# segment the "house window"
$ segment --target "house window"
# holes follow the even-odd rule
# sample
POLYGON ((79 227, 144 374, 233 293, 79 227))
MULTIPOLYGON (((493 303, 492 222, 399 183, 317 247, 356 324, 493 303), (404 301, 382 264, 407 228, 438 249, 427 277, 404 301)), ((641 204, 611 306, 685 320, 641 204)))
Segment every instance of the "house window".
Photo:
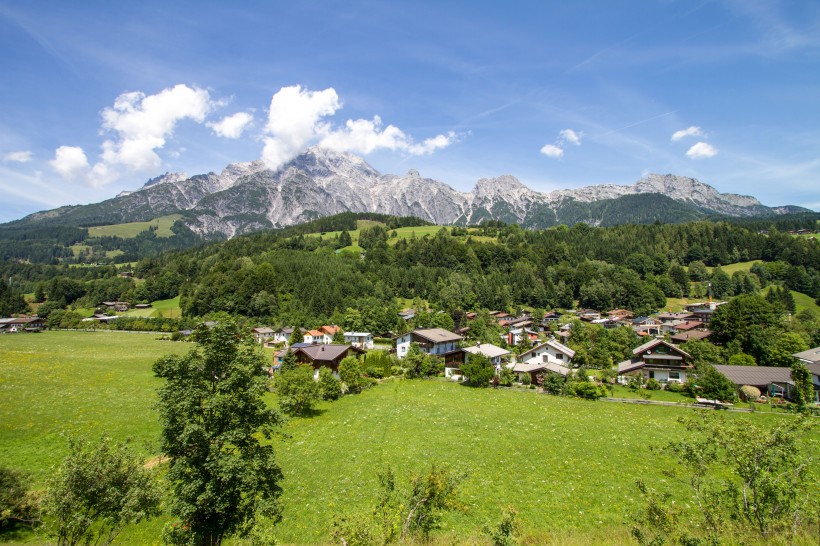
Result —
POLYGON ((672 371, 670 371, 669 374, 669 380, 681 381, 680 380, 680 372, 672 371))
POLYGON ((557 360, 563 360, 563 356, 565 356, 561 353, 558 353, 555 355, 557 360))

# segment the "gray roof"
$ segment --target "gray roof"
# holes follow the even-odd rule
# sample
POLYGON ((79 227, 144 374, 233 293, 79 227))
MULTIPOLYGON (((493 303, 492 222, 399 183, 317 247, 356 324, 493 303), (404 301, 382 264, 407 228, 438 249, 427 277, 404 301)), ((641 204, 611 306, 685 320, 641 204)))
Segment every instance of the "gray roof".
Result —
POLYGON ((494 358, 509 354, 511 352, 507 350, 489 343, 483 343, 475 346, 464 347, 463 351, 473 354, 481 354, 489 358, 494 358))
POLYGON ((527 373, 536 371, 545 370, 565 376, 569 373, 570 368, 553 363, 546 363, 540 362, 535 359, 531 359, 530 361, 517 363, 513 366, 512 371, 518 373, 527 373))
POLYGON ((804 351, 791 355, 796 358, 807 362, 812 363, 820 362, 820 347, 817 347, 804 351))
POLYGON ((715 369, 737 385, 766 386, 772 383, 791 383, 791 369, 787 367, 749 366, 723 365, 714 365, 715 369))
POLYGON ((524 356, 535 351, 545 346, 549 346, 557 351, 566 354, 571 360, 575 355, 575 351, 571 349, 565 345, 559 342, 555 339, 552 338, 526 351, 519 356, 519 360, 523 361, 528 359, 524 356))
POLYGON ((417 329, 412 332, 413 334, 426 339, 432 342, 436 343, 452 341, 460 341, 464 337, 441 328, 430 328, 428 329, 417 329))
POLYGON ((644 344, 638 347, 633 350, 633 355, 638 355, 651 348, 657 345, 664 345, 690 358, 691 356, 680 348, 660 338, 655 338, 644 344))

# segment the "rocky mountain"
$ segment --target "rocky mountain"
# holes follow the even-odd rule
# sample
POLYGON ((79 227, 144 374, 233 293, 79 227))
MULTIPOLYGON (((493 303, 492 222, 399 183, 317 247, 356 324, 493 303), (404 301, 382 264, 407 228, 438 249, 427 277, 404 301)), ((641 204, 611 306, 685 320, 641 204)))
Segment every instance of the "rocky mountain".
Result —
POLYGON ((226 237, 272 227, 283 227, 342 212, 375 212, 399 216, 415 216, 439 224, 467 225, 491 219, 518 223, 526 227, 540 228, 583 221, 595 225, 610 225, 615 223, 690 220, 713 215, 744 216, 772 215, 805 210, 798 207, 766 207, 753 197, 721 193, 707 184, 682 176, 652 174, 632 185, 600 185, 543 193, 532 190, 510 175, 481 179, 470 192, 460 192, 441 182, 423 177, 413 169, 403 176, 381 174, 360 157, 319 148, 311 148, 278 170, 272 172, 260 161, 232 164, 219 173, 189 176, 179 173, 167 173, 150 180, 140 189, 93 205, 65 207, 28 216, 19 223, 43 222, 66 225, 83 226, 146 220, 172 213, 183 213, 186 226, 204 238, 226 237))

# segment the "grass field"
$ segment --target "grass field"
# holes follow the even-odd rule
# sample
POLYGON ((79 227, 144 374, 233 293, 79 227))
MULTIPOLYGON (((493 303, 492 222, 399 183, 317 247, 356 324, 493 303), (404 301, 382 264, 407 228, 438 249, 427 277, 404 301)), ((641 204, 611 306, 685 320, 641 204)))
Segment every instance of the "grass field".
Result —
MULTIPOLYGON (((750 271, 752 267, 755 263, 762 263, 762 260, 754 260, 752 261, 742 262, 721 266, 721 268, 724 272, 730 276, 734 273, 738 271, 750 271)), ((707 267, 710 273, 715 269, 712 267, 707 267)))
MULTIPOLYGON (((422 226, 398 228, 394 230, 388 230, 388 244, 393 245, 401 239, 421 238, 426 235, 432 237, 442 229, 442 226, 436 225, 422 226), (396 237, 391 236, 395 230, 396 237)), ((360 230, 377 225, 384 226, 386 225, 378 221, 362 220, 357 220, 357 229, 348 232, 351 236, 353 245, 344 248, 343 250, 348 250, 360 252, 363 250, 358 245, 360 230)), ((491 237, 476 235, 477 230, 472 229, 469 236, 474 240, 482 242, 492 242, 496 239, 491 237)), ((341 234, 341 231, 333 231, 322 234, 323 238, 327 239, 336 237, 341 234)), ((463 240, 468 237, 460 235, 457 239, 463 240)), ((313 234, 317 236, 320 234, 313 234)))
MULTIPOLYGON (((473 389, 440 380, 395 380, 333 403, 322 403, 313 417, 289 420, 275 444, 284 475, 284 518, 275 531, 280 544, 325 544, 333 518, 339 514, 371 508, 377 494, 376 473, 389 463, 400 478, 438 462, 466 473, 459 496, 466 509, 447 516, 439 544, 479 544, 482 524, 498 521, 500 509, 509 504, 519 509, 529 544, 600 543, 619 544, 629 541, 623 518, 638 503, 634 480, 640 476, 650 482, 663 480, 664 457, 651 449, 676 437, 682 429, 675 419, 692 411, 684 408, 580 401, 537 394, 530 390, 473 389)), ((95 436, 105 432, 118 439, 132 436, 146 457, 156 454, 159 426, 152 406, 160 381, 151 374, 151 365, 161 354, 186 352, 192 345, 157 341, 152 335, 123 333, 47 332, 35 335, 5 335, 0 340, 0 458, 3 464, 32 472, 39 483, 65 453, 65 434, 80 433, 95 436)), ((156 543, 162 519, 128 530, 119 543, 130 544, 156 543)), ((728 417, 768 422, 788 416, 732 414, 728 417)), ((42 543, 43 537, 27 536, 23 542, 42 543)))
POLYGON ((150 317, 177 318, 181 318, 181 310, 179 304, 179 296, 171 299, 154 301, 151 308, 143 309, 131 309, 123 315, 130 317, 150 317))
MULTIPOLYGON (((820 315, 820 306, 818 306, 815 300, 809 296, 800 292, 794 291, 792 289, 791 293, 795 301, 796 313, 798 313, 806 309, 811 310, 820 315)), ((761 295, 766 296, 772 287, 768 286, 761 290, 761 295)))
POLYGON ((141 222, 136 222, 88 227, 89 237, 114 236, 125 238, 132 238, 151 227, 157 227, 156 235, 159 237, 170 237, 174 235, 171 229, 172 225, 182 216, 177 214, 160 217, 149 221, 141 222))

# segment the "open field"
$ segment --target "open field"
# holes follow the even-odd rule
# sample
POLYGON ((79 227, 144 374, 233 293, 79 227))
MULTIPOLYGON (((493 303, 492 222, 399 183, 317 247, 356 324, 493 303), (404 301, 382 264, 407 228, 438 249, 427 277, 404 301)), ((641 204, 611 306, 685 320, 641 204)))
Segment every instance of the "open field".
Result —
MULTIPOLYGON (((803 293, 791 290, 791 293, 795 301, 796 313, 798 313, 806 309, 811 310, 820 315, 820 307, 813 298, 803 293)), ((766 296, 771 289, 771 285, 761 290, 761 295, 766 296)))
POLYGON ((181 310, 179 304, 179 296, 171 299, 154 301, 151 308, 143 309, 132 308, 123 315, 130 317, 150 317, 177 318, 181 318, 181 310))
MULTIPOLYGON (((750 271, 752 267, 755 263, 762 263, 762 260, 754 260, 752 261, 742 262, 721 266, 721 269, 727 274, 731 276, 734 273, 738 271, 750 271)), ((714 267, 707 267, 710 273, 714 270, 714 267)))
MULTIPOLYGON (((439 225, 431 225, 429 226, 422 226, 398 228, 394 230, 388 230, 388 244, 393 245, 401 239, 421 238, 427 235, 432 237, 443 228, 439 225), (392 237, 392 232, 396 232, 396 236, 392 237)), ((385 224, 376 221, 364 220, 357 220, 357 229, 348 232, 351 236, 353 242, 352 246, 346 247, 342 250, 352 250, 361 251, 362 249, 358 246, 359 236, 362 229, 378 225, 385 226, 385 224)), ((482 242, 492 242, 497 239, 491 237, 476 235, 477 230, 471 228, 469 236, 474 240, 482 242)), ((325 239, 333 238, 340 235, 342 231, 333 231, 331 232, 326 232, 321 236, 325 239)), ((463 240, 467 238, 466 236, 458 236, 457 239, 463 240)))
POLYGON ((141 222, 133 222, 100 226, 95 226, 87 228, 90 237, 113 236, 124 238, 132 238, 151 227, 157 227, 156 235, 159 237, 173 237, 172 226, 182 215, 175 214, 161 217, 149 221, 141 222))
MULTIPOLYGON (((634 479, 661 480, 665 459, 650 449, 676 437, 682 430, 676 419, 693 411, 685 408, 580 401, 537 394, 532 390, 472 389, 441 380, 393 380, 333 403, 321 403, 313 417, 291 419, 275 442, 284 475, 284 519, 275 532, 281 544, 313 544, 326 542, 335 515, 371 508, 377 494, 376 473, 389 463, 400 478, 439 462, 466 473, 459 496, 466 508, 445 518, 440 544, 480 543, 480 526, 498 520, 501 507, 513 504, 519 511, 531 544, 598 543, 622 544, 629 540, 623 523, 626 512, 638 506, 634 479)), ((93 436, 106 432, 116 438, 132 437, 146 457, 156 454, 159 426, 152 406, 160 381, 151 374, 151 363, 164 354, 186 352, 191 344, 156 341, 152 335, 125 333, 47 332, 34 335, 4 335, 0 341, 0 458, 6 465, 32 471, 39 484, 65 452, 65 434, 81 433, 93 436)), ((154 543, 163 523, 159 520, 127 530, 120 543, 154 543)), ((730 414, 728 418, 770 422, 790 416, 730 414)), ((29 535, 24 542, 39 543, 43 538, 29 535)))

